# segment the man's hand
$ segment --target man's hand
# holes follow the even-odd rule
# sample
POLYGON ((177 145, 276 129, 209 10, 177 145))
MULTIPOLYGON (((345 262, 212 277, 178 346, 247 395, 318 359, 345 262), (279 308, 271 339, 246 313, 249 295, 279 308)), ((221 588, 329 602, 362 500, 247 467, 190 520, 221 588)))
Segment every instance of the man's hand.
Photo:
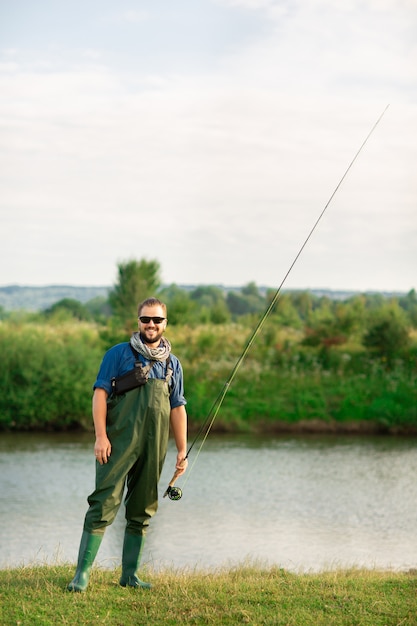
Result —
POLYGON ((108 460, 111 454, 111 443, 106 435, 102 436, 96 438, 94 449, 95 456, 97 461, 102 465, 108 462, 108 460))
POLYGON ((180 453, 177 455, 176 468, 176 477, 178 477, 185 473, 186 470, 188 466, 188 459, 184 458, 184 454, 180 453))

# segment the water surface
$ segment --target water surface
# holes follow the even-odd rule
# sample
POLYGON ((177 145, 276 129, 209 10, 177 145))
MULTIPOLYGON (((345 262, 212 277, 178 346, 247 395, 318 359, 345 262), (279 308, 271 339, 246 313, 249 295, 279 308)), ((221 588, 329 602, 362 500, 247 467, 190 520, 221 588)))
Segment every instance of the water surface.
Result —
MULTIPOLYGON (((210 435, 188 477, 177 482, 184 490, 183 498, 176 502, 161 497, 173 473, 175 452, 171 442, 161 482, 159 511, 152 521, 142 560, 156 569, 163 567, 212 569, 241 563, 247 559, 296 571, 316 571, 339 567, 360 566, 399 570, 417 567, 417 439, 345 437, 267 437, 210 435)), ((93 436, 89 434, 1 434, 0 442, 0 567, 38 563, 75 562, 87 504, 86 497, 94 488, 93 436)), ((107 530, 97 560, 102 567, 120 565, 124 523, 123 504, 114 524, 107 530)), ((192 450, 190 466, 196 456, 192 450)))

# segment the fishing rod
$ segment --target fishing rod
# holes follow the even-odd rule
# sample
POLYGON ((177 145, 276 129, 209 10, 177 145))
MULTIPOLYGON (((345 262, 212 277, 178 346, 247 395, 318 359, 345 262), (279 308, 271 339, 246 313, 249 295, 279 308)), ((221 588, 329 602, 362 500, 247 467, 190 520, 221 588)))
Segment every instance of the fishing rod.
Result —
MULTIPOLYGON (((341 185, 367 142, 371 136, 390 105, 388 104, 375 122, 345 171, 303 243, 276 291, 272 299, 257 324, 249 338, 245 347, 235 364, 228 378, 225 382, 221 390, 210 409, 206 418, 199 429, 186 454, 184 461, 188 458, 189 454, 204 431, 205 433, 193 463, 188 473, 187 479, 198 457, 212 427, 225 397, 243 361, 268 317, 278 301, 281 293, 282 288, 297 261, 317 227, 341 185)), ((180 470, 176 470, 163 496, 167 496, 172 500, 176 501, 182 498, 182 490, 174 485, 179 475, 180 470)))

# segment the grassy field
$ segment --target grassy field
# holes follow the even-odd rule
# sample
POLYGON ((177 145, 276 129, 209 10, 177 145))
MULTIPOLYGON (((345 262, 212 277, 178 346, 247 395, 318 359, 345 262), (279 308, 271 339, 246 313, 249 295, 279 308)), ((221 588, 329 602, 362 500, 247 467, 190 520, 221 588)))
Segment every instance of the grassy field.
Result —
POLYGON ((212 572, 188 571, 143 572, 143 578, 153 583, 153 589, 149 591, 121 588, 118 584, 120 571, 94 568, 87 593, 75 594, 66 591, 66 586, 75 571, 73 566, 60 565, 0 570, 0 590, 1 604, 0 623, 4 626, 55 625, 60 624, 77 625, 148 626, 187 624, 227 625, 234 624, 298 626, 354 626, 415 626, 417 622, 417 571, 398 573, 361 570, 338 571, 316 574, 294 574, 278 568, 267 569, 250 565, 212 572))

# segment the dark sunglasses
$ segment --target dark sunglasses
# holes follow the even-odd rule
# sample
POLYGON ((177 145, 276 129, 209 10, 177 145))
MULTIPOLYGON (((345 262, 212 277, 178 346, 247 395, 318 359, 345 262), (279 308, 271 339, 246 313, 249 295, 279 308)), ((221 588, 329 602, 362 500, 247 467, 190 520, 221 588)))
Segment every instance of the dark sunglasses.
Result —
POLYGON ((153 324, 160 324, 167 318, 155 316, 154 317, 148 316, 140 316, 139 319, 141 323, 148 324, 151 320, 155 323, 153 324))

